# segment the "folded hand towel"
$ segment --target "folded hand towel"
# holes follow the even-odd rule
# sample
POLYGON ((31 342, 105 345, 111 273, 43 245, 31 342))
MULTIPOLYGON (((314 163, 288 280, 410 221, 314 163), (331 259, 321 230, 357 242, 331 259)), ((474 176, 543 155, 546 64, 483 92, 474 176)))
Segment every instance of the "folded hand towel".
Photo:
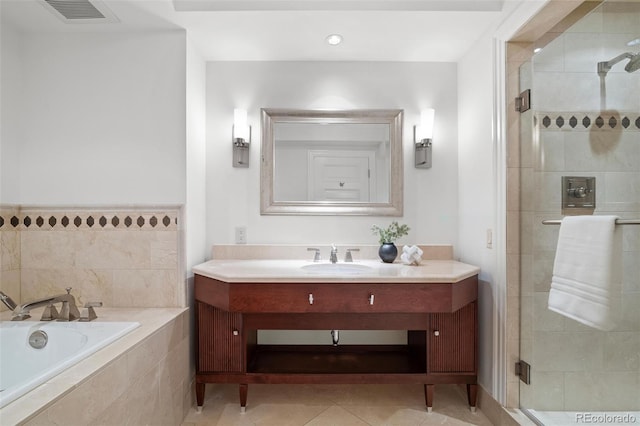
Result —
POLYGON ((597 329, 607 331, 614 328, 620 309, 620 294, 622 271, 622 233, 615 224, 616 216, 572 216, 563 218, 560 229, 548 304, 548 309, 597 329))

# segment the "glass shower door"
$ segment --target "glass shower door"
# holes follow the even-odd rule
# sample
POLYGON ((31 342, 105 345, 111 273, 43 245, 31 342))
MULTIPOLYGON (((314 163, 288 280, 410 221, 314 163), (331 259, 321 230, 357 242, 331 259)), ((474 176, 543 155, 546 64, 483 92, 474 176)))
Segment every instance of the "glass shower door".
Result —
POLYGON ((605 2, 551 42, 520 69, 521 90, 529 88, 532 93, 532 109, 521 115, 521 193, 528 195, 522 200, 520 217, 521 229, 521 320, 520 347, 521 359, 531 365, 530 384, 520 384, 520 406, 543 425, 605 424, 640 424, 640 225, 622 224, 622 280, 620 317, 613 331, 600 331, 548 310, 548 301, 559 230, 558 225, 544 225, 542 221, 560 219, 569 212, 561 208, 563 176, 594 177, 596 182, 596 200, 595 215, 615 215, 633 222, 640 219, 640 70, 640 56, 633 56, 640 51, 640 2, 605 2), (610 62, 610 71, 598 73, 598 62, 610 62))

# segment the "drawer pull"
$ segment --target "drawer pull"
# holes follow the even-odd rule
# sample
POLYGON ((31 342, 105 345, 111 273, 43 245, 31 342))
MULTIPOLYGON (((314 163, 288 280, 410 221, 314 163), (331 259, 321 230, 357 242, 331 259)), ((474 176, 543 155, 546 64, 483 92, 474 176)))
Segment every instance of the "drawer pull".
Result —
POLYGON ((237 336, 239 335, 239 331, 235 329, 232 331, 233 336, 237 336))
POLYGON ((441 334, 440 333, 438 330, 434 330, 433 334, 435 334, 433 335, 437 337, 441 334))
POLYGON ((374 295, 372 294, 370 294, 368 300, 370 305, 373 305, 374 303, 374 295))
POLYGON ((313 305, 314 300, 313 295, 314 294, 310 293, 308 298, 310 306, 311 305, 313 305))

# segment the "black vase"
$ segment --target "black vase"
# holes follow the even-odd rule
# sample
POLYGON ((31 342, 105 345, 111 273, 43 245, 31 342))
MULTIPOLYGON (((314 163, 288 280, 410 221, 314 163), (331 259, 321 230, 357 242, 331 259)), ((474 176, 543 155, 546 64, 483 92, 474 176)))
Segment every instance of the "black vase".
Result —
POLYGON ((379 256, 383 262, 388 263, 392 263, 396 258, 398 253, 397 248, 394 243, 383 243, 380 247, 378 252, 379 256))

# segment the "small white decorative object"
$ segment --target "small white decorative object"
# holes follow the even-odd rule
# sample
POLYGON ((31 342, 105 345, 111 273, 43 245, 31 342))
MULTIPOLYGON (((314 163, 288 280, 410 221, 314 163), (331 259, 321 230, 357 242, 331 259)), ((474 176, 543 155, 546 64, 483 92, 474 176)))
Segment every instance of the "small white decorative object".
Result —
POLYGON ((422 259, 423 252, 417 245, 409 246, 405 245, 403 248, 403 252, 401 258, 402 263, 409 265, 419 265, 422 259))

